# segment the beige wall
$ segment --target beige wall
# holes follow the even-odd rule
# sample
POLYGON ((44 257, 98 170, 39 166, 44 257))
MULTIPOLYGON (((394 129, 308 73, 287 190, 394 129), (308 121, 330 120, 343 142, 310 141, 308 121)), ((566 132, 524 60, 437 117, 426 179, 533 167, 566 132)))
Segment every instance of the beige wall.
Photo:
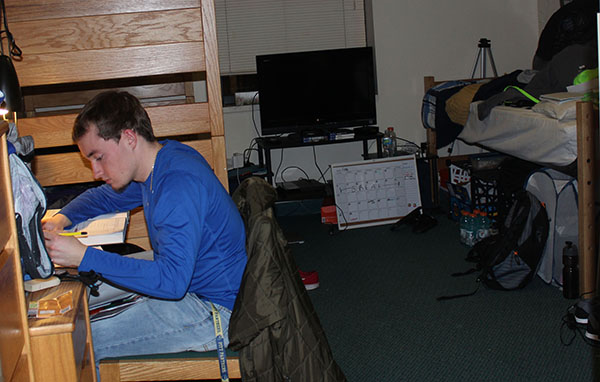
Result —
MULTIPOLYGON (((419 143, 425 141, 425 131, 421 123, 420 114, 423 91, 423 75, 433 75, 441 79, 464 78, 470 77, 478 50, 477 43, 480 38, 485 37, 491 40, 492 51, 499 75, 518 69, 530 68, 540 29, 538 24, 538 4, 543 0, 462 0, 448 1, 432 0, 410 1, 388 0, 373 0, 372 8, 379 95, 377 101, 378 124, 382 131, 388 126, 394 126, 398 136, 419 143)), ((228 157, 247 148, 251 139, 256 136, 249 106, 225 110, 225 126, 228 157)), ((330 164, 361 160, 362 145, 353 143, 319 146, 315 150, 319 166, 324 172, 330 164)), ((312 148, 284 149, 281 170, 289 166, 300 166, 314 179, 320 176, 313 159, 312 148)), ((285 180, 293 180, 304 176, 301 172, 291 168, 284 173, 285 180)), ((279 165, 280 150, 272 154, 275 166, 279 165)), ((255 121, 259 121, 258 110, 255 106, 255 121)))

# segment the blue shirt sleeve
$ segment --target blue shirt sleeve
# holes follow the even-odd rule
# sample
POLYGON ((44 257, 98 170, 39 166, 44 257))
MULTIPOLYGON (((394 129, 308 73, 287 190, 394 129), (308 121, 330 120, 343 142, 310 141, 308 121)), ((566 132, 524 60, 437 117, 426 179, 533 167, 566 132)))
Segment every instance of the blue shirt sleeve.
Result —
POLYGON ((117 282, 120 286, 158 298, 177 299, 182 298, 189 289, 197 258, 203 240, 208 236, 203 232, 208 198, 207 190, 185 176, 173 171, 162 179, 170 187, 157 187, 161 191, 151 195, 152 201, 145 211, 149 232, 154 233, 152 240, 154 252, 154 261, 134 259, 124 257, 92 248, 88 248, 79 267, 80 272, 93 270, 109 280, 117 282), (194 190, 194 192, 185 192, 181 190, 194 190))
POLYGON ((102 185, 85 191, 60 210, 60 213, 68 217, 74 225, 80 222, 99 215, 107 213, 129 211, 134 208, 141 206, 142 202, 142 194, 140 184, 132 181, 125 189, 118 192, 114 190, 107 184, 102 185))

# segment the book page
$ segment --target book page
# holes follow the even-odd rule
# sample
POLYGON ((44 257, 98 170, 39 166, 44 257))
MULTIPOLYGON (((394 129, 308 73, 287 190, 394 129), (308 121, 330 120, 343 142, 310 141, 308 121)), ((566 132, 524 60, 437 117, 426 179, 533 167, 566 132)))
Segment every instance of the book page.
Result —
POLYGON ((88 235, 100 235, 123 231, 126 226, 127 221, 127 217, 126 213, 121 213, 117 214, 103 215, 96 218, 82 222, 75 226, 71 231, 86 231, 88 235))

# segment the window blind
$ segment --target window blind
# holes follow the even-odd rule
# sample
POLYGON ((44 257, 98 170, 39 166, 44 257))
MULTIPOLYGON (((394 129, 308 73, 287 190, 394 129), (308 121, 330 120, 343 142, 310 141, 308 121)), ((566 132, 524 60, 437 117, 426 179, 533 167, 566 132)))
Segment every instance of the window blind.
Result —
POLYGON ((301 51, 357 47, 366 46, 364 0, 215 0, 215 6, 221 75, 256 73, 255 55, 282 53, 301 51))

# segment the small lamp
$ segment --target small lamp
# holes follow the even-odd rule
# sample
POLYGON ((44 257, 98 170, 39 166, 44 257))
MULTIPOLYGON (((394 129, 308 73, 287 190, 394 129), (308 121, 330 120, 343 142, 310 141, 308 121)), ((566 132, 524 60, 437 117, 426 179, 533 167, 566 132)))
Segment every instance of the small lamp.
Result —
POLYGON ((11 59, 9 56, 4 55, 0 55, 0 115, 4 116, 9 112, 22 111, 22 95, 17 74, 11 59))
POLYGON ((16 71, 12 61, 12 57, 21 58, 22 53, 20 48, 16 44, 13 37, 8 28, 5 5, 5 0, 0 0, 0 11, 2 18, 3 29, 0 30, 0 115, 4 118, 8 112, 13 112, 16 119, 16 111, 22 111, 23 104, 21 89, 16 71), (4 54, 4 46, 3 39, 7 40, 9 56, 4 54))

